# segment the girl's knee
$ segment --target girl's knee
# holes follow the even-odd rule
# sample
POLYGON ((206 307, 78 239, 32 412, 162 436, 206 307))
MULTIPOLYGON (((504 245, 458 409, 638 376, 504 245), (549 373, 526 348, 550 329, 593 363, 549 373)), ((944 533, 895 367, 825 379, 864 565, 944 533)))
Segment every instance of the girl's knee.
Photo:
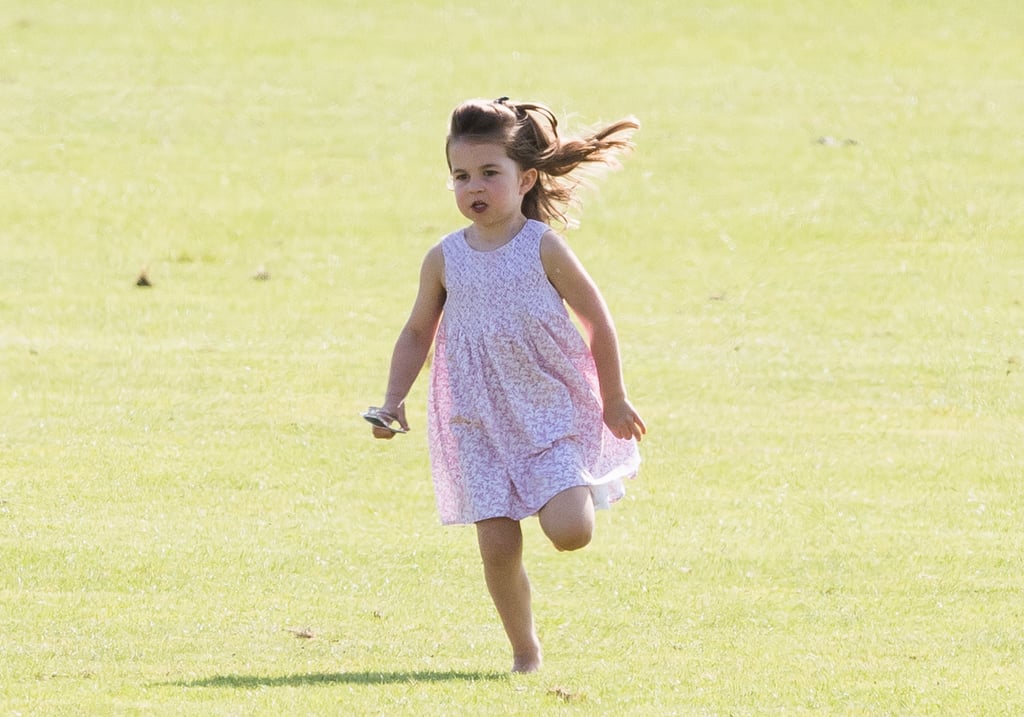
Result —
POLYGON ((539 515, 541 527, 556 549, 563 551, 573 551, 583 548, 591 542, 594 530, 594 509, 589 487, 576 487, 562 492, 554 497, 541 511, 539 515))
POLYGON ((555 548, 560 551, 575 551, 585 547, 592 541, 594 525, 592 521, 580 521, 576 524, 559 526, 545 531, 555 548))
POLYGON ((506 519, 491 519, 477 523, 478 542, 481 556, 485 566, 498 566, 520 562, 522 554, 522 535, 520 526, 518 522, 506 519))

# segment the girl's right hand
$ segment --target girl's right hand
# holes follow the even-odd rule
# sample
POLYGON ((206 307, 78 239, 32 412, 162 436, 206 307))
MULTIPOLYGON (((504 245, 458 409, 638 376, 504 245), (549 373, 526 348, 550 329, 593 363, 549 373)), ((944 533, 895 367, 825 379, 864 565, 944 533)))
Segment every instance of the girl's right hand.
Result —
MULTIPOLYGON (((396 407, 385 406, 381 408, 379 412, 383 417, 390 418, 394 418, 399 424, 403 430, 408 431, 409 427, 406 417, 404 403, 396 407)), ((396 432, 379 426, 373 425, 372 430, 373 436, 378 439, 391 440, 396 434, 396 432)))

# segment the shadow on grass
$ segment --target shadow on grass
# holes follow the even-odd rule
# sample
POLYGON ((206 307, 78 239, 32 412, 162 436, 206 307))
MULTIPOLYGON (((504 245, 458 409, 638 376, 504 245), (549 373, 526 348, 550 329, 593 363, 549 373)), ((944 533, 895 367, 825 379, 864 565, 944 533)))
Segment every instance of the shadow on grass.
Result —
POLYGON ((201 679, 164 683, 168 685, 193 688, 198 687, 245 689, 264 687, 308 686, 341 684, 358 685, 381 685, 403 683, 429 683, 453 681, 463 681, 468 682, 507 679, 507 674, 496 672, 425 671, 409 671, 387 672, 366 671, 362 672, 317 673, 283 675, 219 675, 201 679))

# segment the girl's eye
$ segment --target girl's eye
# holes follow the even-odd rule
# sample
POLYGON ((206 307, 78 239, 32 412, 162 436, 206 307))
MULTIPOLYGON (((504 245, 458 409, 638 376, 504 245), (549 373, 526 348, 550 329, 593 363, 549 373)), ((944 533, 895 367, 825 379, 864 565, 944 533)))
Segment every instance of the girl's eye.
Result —
POLYGON ((499 174, 498 170, 492 170, 486 170, 484 173, 485 176, 495 176, 499 174))

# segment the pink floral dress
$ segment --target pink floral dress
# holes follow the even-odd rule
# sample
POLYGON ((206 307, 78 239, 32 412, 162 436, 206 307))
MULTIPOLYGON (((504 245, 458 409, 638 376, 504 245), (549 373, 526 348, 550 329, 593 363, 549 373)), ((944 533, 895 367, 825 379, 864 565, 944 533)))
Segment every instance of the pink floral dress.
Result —
POLYGON ((519 520, 537 513, 552 497, 571 486, 590 485, 596 506, 603 508, 625 495, 624 479, 636 476, 640 461, 636 442, 615 438, 604 424, 596 371, 591 352, 568 314, 565 304, 546 276, 540 257, 541 238, 550 227, 531 219, 515 238, 495 251, 481 252, 469 247, 462 229, 442 239, 447 297, 436 339, 428 396, 428 439, 437 504, 442 524, 471 523, 496 516, 519 520))

